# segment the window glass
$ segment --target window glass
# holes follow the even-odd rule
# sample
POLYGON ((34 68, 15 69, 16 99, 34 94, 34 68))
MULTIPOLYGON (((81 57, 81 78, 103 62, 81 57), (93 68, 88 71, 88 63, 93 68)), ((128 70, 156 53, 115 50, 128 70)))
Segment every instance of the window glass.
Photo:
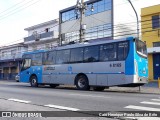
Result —
POLYGON ((62 51, 57 51, 56 60, 56 64, 64 64, 69 63, 70 55, 70 50, 60 50, 62 51))
POLYGON ((42 65, 42 53, 37 53, 39 54, 33 54, 32 57, 32 64, 33 66, 37 66, 42 65))
POLYGON ((31 59, 24 59, 22 63, 22 69, 20 70, 26 70, 24 69, 30 68, 31 64, 31 59))
POLYGON ((101 45, 100 48, 100 61, 113 61, 117 59, 116 46, 116 44, 112 43, 114 44, 109 44, 101 45))
POLYGON ((156 16, 152 16, 152 27, 153 29, 158 28, 160 27, 160 16, 158 15, 154 15, 156 16))
POLYGON ((128 54, 128 48, 129 50, 128 42, 122 42, 118 43, 118 60, 125 60, 128 54))
POLYGON ((105 10, 110 10, 111 8, 111 4, 112 4, 111 0, 105 0, 105 10))
POLYGON ((50 52, 47 52, 43 54, 43 65, 51 65, 55 64, 55 62, 56 52, 54 51, 50 52))
POLYGON ((90 47, 85 47, 84 52, 84 62, 97 62, 99 59, 99 46, 92 46, 90 47))
MULTIPOLYGON (((102 38, 107 37, 105 38, 113 36, 112 35, 112 33, 111 24, 103 24, 105 25, 96 26, 85 30, 85 40, 89 40, 93 39, 102 38)), ((64 38, 65 40, 65 41, 69 42, 79 40, 79 31, 75 31, 75 32, 66 33, 64 38)))
POLYGON ((62 15, 61 14, 62 20, 62 22, 65 22, 66 21, 78 19, 78 15, 76 19, 76 16, 75 9, 73 10, 71 10, 61 13, 62 15))
POLYGON ((104 4, 100 5, 98 7, 98 12, 103 12, 104 10, 104 4))
POLYGON ((136 40, 136 45, 137 53, 141 56, 145 58, 147 58, 147 48, 145 43, 139 40, 136 40))
POLYGON ((23 55, 23 58, 32 58, 32 55, 30 54, 27 54, 23 55))
POLYGON ((83 62, 83 48, 78 48, 74 49, 71 49, 71 55, 70 62, 73 63, 78 63, 83 62))
POLYGON ((153 42, 153 47, 159 47, 160 46, 160 42, 153 42))

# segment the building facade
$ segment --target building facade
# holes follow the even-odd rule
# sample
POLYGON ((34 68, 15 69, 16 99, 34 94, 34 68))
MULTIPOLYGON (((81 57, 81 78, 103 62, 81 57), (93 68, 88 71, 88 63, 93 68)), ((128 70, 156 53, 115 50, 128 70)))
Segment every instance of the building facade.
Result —
POLYGON ((7 46, 1 47, 0 48, 0 79, 7 80, 11 80, 15 79, 15 76, 19 73, 22 61, 22 56, 24 52, 27 52, 37 50, 46 50, 51 49, 57 46, 58 46, 59 25, 59 23, 58 18, 54 20, 48 21, 43 23, 32 26, 25 29, 27 32, 28 30, 28 37, 26 37, 24 38, 24 42, 7 46))
POLYGON ((10 80, 11 78, 11 80, 15 79, 15 74, 16 76, 19 72, 21 66, 21 62, 22 54, 27 51, 27 46, 22 43, 17 43, 19 44, 8 45, 10 46, 5 46, 0 48, 0 79, 6 80, 10 80))
MULTIPOLYGON (((111 39, 113 36, 113 17, 113 1, 111 0, 92 0, 85 2, 86 8, 86 10, 84 11, 82 24, 85 30, 83 31, 84 33, 83 39, 85 40, 102 39, 106 38, 111 39)), ((64 43, 68 43, 74 41, 79 42, 80 40, 80 13, 76 6, 74 6, 61 10, 59 13, 60 29, 60 39, 62 44, 64 43)))
POLYGON ((58 19, 53 20, 49 21, 43 23, 32 26, 24 29, 25 30, 28 32, 28 37, 25 37, 24 40, 24 44, 28 46, 28 51, 31 51, 45 49, 51 49, 56 46, 58 45, 58 41, 59 29, 59 23, 58 19))
POLYGON ((152 6, 144 8, 141 9, 141 22, 142 36, 142 40, 145 41, 147 45, 149 65, 149 80, 157 80, 160 75, 160 4, 158 5, 152 6))
POLYGON ((68 43, 73 41, 75 42, 79 42, 80 40, 80 26, 82 30, 83 28, 83 36, 81 39, 85 40, 83 41, 90 40, 100 40, 117 39, 126 37, 131 36, 137 36, 136 20, 136 16, 134 20, 128 13, 135 15, 134 11, 133 10, 128 1, 120 0, 89 0, 84 3, 85 5, 85 10, 82 12, 84 13, 82 17, 82 26, 80 24, 81 18, 80 12, 79 8, 80 4, 64 9, 59 12, 59 18, 60 26, 59 30, 60 36, 60 44, 63 44, 68 43), (127 13, 126 11, 127 8, 127 13))

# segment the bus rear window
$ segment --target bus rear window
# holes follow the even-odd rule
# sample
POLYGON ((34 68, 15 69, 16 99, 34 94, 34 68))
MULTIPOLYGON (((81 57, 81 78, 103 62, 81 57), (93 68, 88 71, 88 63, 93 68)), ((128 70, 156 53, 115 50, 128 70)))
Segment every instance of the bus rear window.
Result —
POLYGON ((143 57, 147 58, 147 51, 146 44, 143 42, 139 40, 136 40, 136 50, 139 55, 143 57))

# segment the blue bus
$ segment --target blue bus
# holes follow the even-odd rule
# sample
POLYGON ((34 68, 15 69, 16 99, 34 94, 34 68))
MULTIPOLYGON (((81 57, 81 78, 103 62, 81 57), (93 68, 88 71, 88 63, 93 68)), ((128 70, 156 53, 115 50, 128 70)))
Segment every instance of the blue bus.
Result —
POLYGON ((60 85, 75 85, 77 89, 82 90, 89 90, 91 86, 94 90, 98 90, 100 91, 111 86, 135 87, 143 85, 148 82, 148 65, 146 44, 136 38, 132 37, 128 37, 128 38, 116 40, 111 40, 83 43, 69 45, 63 46, 58 47, 52 50, 44 51, 37 51, 24 53, 23 58, 22 66, 20 74, 20 82, 25 82, 30 83, 32 87, 38 87, 38 85, 49 85, 54 88, 60 85))

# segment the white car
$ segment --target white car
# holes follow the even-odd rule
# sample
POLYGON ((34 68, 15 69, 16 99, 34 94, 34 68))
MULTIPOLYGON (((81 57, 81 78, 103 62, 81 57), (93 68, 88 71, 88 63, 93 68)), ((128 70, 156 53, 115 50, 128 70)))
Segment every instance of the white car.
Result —
POLYGON ((15 77, 16 82, 19 82, 20 77, 18 73, 15 77))

